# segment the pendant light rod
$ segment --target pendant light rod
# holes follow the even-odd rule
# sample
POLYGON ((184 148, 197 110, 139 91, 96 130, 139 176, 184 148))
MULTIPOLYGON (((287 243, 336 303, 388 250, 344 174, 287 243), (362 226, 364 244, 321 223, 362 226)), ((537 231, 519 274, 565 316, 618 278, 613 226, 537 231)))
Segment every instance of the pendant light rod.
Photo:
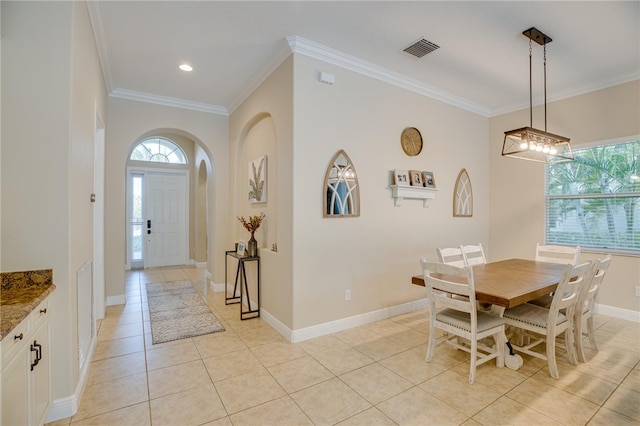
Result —
POLYGON ((546 35, 533 27, 521 33, 529 39, 529 66, 530 126, 512 130, 506 131, 503 143, 502 155, 510 157, 546 163, 553 163, 561 161, 570 161, 574 159, 569 138, 547 132, 547 118, 546 55, 546 44, 553 40, 546 35), (544 131, 533 128, 532 61, 532 41, 544 47, 544 131))
POLYGON ((530 73, 529 80, 529 85, 530 105, 530 127, 533 127, 532 108, 532 41, 530 38, 529 43, 529 75, 530 73))
POLYGON ((522 32, 522 34, 529 38, 529 54, 530 90, 530 127, 533 127, 532 118, 532 42, 534 41, 543 47, 544 57, 544 111, 545 133, 547 130, 547 101, 546 78, 546 44, 552 42, 551 38, 534 27, 532 27, 522 32))
POLYGON ((546 79, 547 75, 546 70, 546 43, 543 47, 543 52, 544 58, 543 62, 544 74, 544 127, 545 133, 547 130, 547 88, 546 79))

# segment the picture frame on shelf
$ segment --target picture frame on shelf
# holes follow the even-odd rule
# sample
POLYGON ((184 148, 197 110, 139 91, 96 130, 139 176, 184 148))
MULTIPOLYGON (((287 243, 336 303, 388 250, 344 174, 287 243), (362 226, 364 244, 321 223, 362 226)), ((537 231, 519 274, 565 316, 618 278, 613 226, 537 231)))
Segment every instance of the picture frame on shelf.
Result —
POLYGON ((240 240, 237 245, 236 254, 242 256, 246 255, 245 254, 245 241, 241 240, 240 240))
POLYGON ((410 183, 409 172, 406 170, 394 170, 394 181, 395 185, 400 186, 410 186, 411 182, 410 183))
POLYGON ((433 173, 429 171, 423 171, 423 177, 424 187, 431 188, 436 188, 435 178, 433 173))
POLYGON ((423 187, 424 185, 423 186, 422 172, 417 170, 410 170, 409 175, 410 173, 410 180, 411 186, 423 187))

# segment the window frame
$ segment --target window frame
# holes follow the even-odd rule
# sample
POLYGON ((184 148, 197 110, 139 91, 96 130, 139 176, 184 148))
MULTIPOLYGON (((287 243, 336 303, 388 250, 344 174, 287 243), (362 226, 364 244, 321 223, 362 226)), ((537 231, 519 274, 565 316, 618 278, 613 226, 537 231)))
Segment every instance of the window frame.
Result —
POLYGON ((150 136, 152 137, 147 137, 139 141, 133 148, 129 156, 129 160, 133 161, 162 164, 167 165, 188 165, 188 158, 186 153, 178 143, 166 137, 160 136, 150 136), (159 144, 157 146, 162 146, 170 150, 169 154, 162 153, 160 149, 155 153, 147 146, 150 142, 159 144), (142 148, 149 154, 147 159, 143 159, 133 158, 134 154, 137 152, 138 148, 142 148), (176 162, 170 160, 169 156, 174 153, 178 153, 177 156, 180 161, 176 162), (168 160, 166 161, 158 161, 159 156, 168 160))
MULTIPOLYGON (((640 198, 640 189, 631 188, 632 192, 626 191, 607 193, 559 194, 549 194, 550 186, 550 168, 554 165, 546 164, 544 171, 544 240, 546 244, 567 245, 580 245, 584 252, 601 252, 614 253, 633 256, 640 256, 640 246, 637 241, 640 230, 636 231, 637 225, 632 228, 631 233, 625 231, 623 235, 628 237, 629 244, 625 245, 619 238, 613 237, 614 245, 610 246, 605 239, 599 239, 597 235, 587 235, 581 232, 575 232, 580 238, 575 243, 570 243, 559 238, 553 238, 552 225, 553 215, 551 211, 551 205, 554 200, 615 200, 614 207, 618 204, 621 199, 632 198, 640 198)), ((596 148, 601 148, 611 145, 618 145, 630 143, 640 143, 640 134, 627 137, 598 142, 593 142, 574 148, 574 154, 579 154, 585 150, 596 148)), ((635 213, 635 223, 640 222, 640 215, 638 215, 638 204, 633 205, 635 213)), ((636 169, 638 162, 636 159, 636 169)), ((638 172, 633 174, 637 176, 638 172)), ((567 233, 571 233, 570 229, 567 233)))

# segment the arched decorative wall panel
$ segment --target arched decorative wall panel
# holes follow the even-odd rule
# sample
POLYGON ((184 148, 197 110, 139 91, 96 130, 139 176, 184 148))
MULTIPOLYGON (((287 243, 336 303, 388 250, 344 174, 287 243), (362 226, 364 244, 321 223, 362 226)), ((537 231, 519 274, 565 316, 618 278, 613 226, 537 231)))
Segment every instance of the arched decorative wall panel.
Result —
POLYGON ((473 217, 473 195, 471 181, 466 169, 463 168, 458 174, 454 188, 453 201, 453 217, 473 217))

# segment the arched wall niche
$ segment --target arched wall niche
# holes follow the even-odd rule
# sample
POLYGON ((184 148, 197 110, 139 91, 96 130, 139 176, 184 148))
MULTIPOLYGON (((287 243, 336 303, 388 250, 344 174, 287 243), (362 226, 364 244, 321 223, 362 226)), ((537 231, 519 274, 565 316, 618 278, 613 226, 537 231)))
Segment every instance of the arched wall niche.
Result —
MULTIPOLYGON (((262 213, 266 215, 262 225, 255 234, 259 250, 272 250, 277 247, 278 189, 278 172, 277 132, 273 118, 269 113, 263 112, 252 117, 243 128, 239 140, 235 168, 235 216, 244 216, 245 218, 262 213), (249 180, 253 174, 252 163, 259 164, 264 159, 265 170, 264 201, 259 201, 249 198, 250 185, 249 180)), ((247 241, 250 235, 242 226, 239 221, 235 220, 235 241, 242 240, 247 241)))
POLYGON ((195 191, 196 191, 195 208, 195 224, 194 235, 195 239, 194 244, 195 251, 194 256, 194 260, 199 263, 206 262, 208 258, 207 241, 208 230, 207 223, 207 193, 208 169, 205 160, 201 159, 198 164, 198 173, 195 191))

